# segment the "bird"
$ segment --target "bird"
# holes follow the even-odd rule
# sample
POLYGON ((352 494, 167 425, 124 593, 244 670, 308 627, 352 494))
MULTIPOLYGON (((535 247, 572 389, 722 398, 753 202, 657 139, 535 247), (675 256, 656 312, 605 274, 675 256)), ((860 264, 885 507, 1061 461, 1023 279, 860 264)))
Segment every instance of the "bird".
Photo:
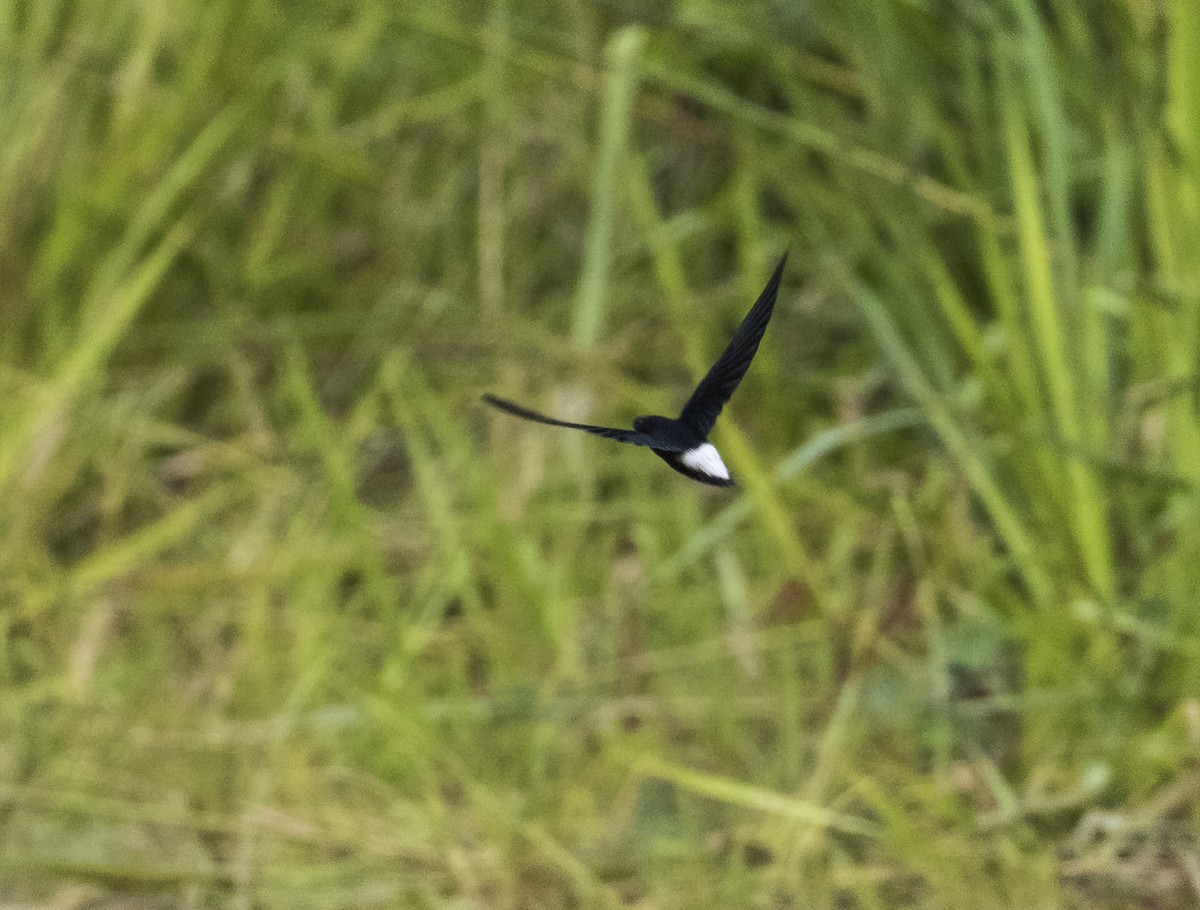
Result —
POLYGON ((784 252, 768 282, 727 346, 693 392, 677 418, 655 415, 634 418, 632 430, 575 423, 552 418, 491 394, 482 395, 483 401, 495 408, 523 419, 553 426, 579 430, 601 437, 648 448, 679 473, 705 484, 721 487, 733 486, 734 482, 719 453, 708 437, 722 409, 740 383, 757 351, 773 311, 788 253, 784 252))

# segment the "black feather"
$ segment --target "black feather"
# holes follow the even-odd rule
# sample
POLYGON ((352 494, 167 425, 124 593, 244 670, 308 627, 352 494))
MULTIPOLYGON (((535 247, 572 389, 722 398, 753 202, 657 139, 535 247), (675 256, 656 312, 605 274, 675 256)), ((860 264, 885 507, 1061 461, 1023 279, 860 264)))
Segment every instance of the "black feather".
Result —
POLYGON ((739 384, 756 353, 772 314, 787 256, 785 252, 766 286, 727 347, 693 393, 677 419, 655 415, 642 416, 634 420, 632 430, 581 424, 551 418, 490 394, 485 394, 482 399, 490 405, 520 418, 553 426, 575 429, 629 444, 648 447, 675 470, 703 483, 719 486, 730 486, 734 483, 727 473, 721 477, 686 462, 688 454, 706 443, 707 437, 723 407, 739 384))
POLYGON ((483 400, 494 407, 524 419, 550 425, 581 430, 599 436, 635 445, 650 446, 655 442, 650 436, 636 431, 604 427, 568 422, 552 418, 527 409, 516 404, 489 394, 484 394, 483 400))
POLYGON ((697 387, 681 412, 679 419, 706 439, 723 407, 738 386, 756 353, 773 311, 784 267, 789 255, 785 252, 764 289, 724 351, 697 387))

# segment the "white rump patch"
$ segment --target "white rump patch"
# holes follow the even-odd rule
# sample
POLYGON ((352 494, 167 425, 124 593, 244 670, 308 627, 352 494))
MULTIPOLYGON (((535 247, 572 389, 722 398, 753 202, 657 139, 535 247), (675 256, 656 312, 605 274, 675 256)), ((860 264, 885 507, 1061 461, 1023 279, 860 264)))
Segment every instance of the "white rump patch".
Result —
POLYGON ((712 444, 707 442, 697 447, 683 452, 680 459, 685 466, 709 476, 723 480, 730 480, 730 475, 718 452, 712 444))

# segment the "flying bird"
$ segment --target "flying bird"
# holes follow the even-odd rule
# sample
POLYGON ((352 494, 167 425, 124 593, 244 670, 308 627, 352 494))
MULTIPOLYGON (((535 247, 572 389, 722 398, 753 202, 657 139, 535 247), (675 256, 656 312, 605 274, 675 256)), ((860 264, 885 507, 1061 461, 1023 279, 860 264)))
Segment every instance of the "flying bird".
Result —
POLYGON ((707 438, 723 407, 738 386, 755 355, 772 314, 787 256, 785 251, 768 282, 727 347, 696 388, 677 418, 661 416, 641 416, 633 420, 633 430, 596 426, 563 421, 540 414, 490 394, 484 395, 483 400, 494 407, 524 419, 550 425, 580 430, 602 437, 649 448, 675 470, 701 483, 726 487, 733 485, 733 481, 719 453, 707 438))

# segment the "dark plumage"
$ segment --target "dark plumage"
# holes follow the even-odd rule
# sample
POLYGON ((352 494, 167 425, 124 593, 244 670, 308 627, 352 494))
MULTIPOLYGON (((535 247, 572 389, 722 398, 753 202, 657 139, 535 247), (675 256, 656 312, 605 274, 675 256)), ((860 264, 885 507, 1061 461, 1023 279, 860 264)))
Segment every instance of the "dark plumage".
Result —
POLYGON ((720 456, 707 438, 723 407, 740 383, 756 353, 773 311, 787 255, 785 251, 764 289, 724 351, 696 388, 677 419, 663 416, 643 416, 635 419, 631 430, 574 423, 551 418, 489 394, 482 397, 490 405, 524 419, 550 425, 570 428, 626 443, 648 447, 677 471, 700 482, 718 486, 732 486, 733 482, 720 456))

